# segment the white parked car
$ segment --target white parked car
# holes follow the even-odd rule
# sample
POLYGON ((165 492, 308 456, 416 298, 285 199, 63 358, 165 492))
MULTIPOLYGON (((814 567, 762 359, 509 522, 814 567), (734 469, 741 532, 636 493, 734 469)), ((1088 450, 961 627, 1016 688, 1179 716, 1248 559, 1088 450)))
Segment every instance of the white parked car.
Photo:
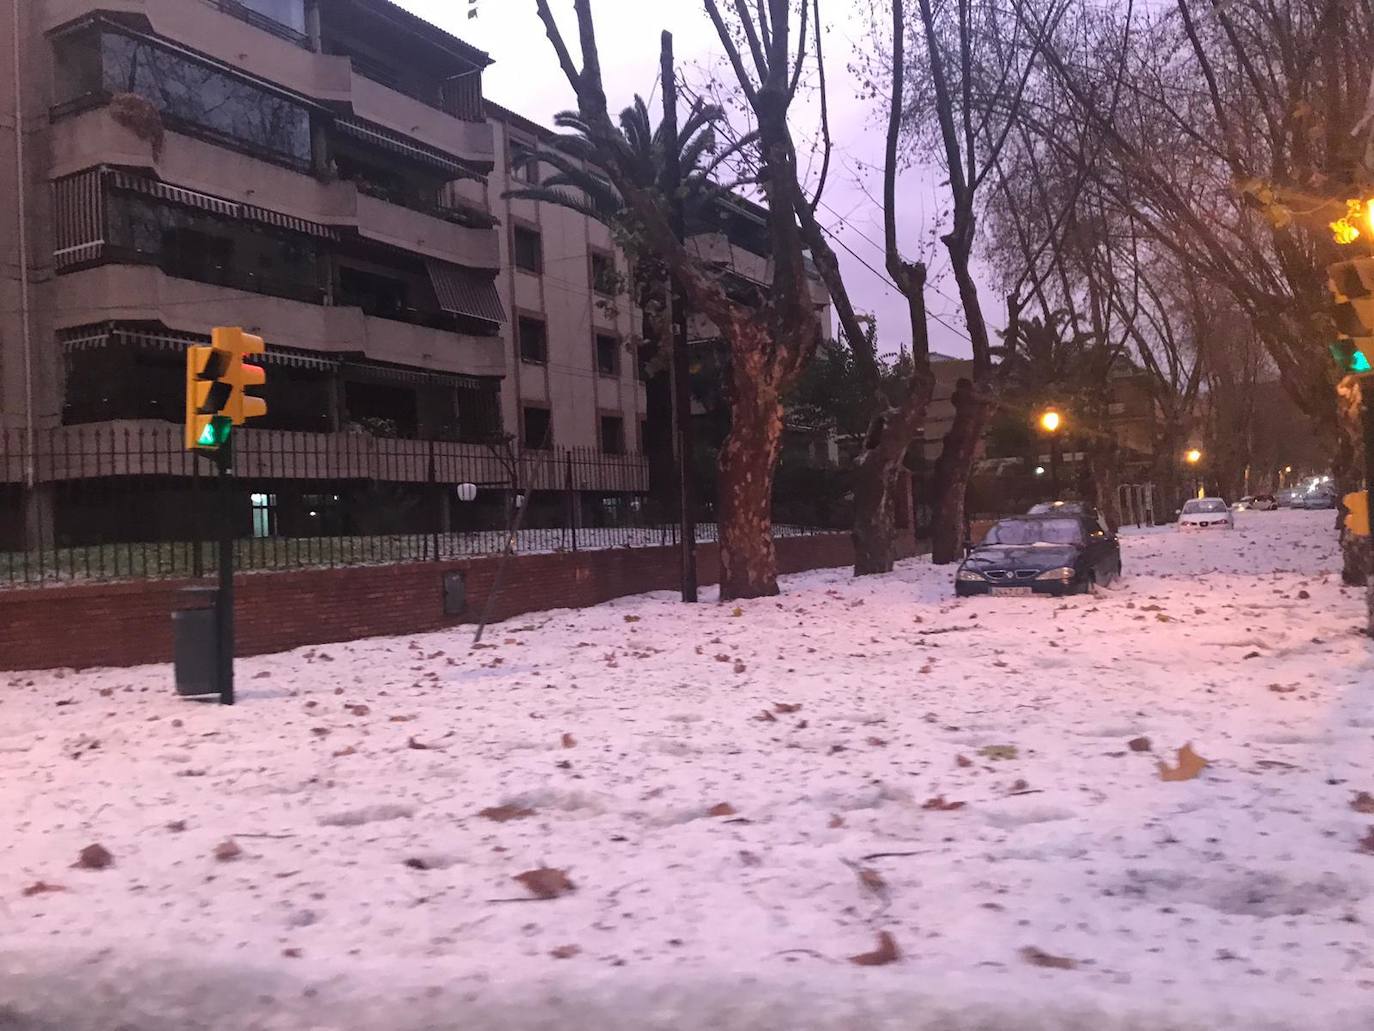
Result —
POLYGON ((1203 498, 1188 500, 1179 513, 1178 526, 1179 530, 1190 530, 1206 528, 1215 528, 1234 529, 1234 517, 1231 510, 1225 501, 1219 498, 1203 498))

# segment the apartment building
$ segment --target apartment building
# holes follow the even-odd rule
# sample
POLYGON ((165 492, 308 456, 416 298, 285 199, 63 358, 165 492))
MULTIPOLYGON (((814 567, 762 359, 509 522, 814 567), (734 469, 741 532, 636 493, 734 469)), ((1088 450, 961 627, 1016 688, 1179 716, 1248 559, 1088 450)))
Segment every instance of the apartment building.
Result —
MULTIPOLYGON (((0 458, 0 500, 29 537, 35 524, 62 539, 62 500, 79 499, 78 480, 122 476, 141 502, 128 521, 156 522, 176 505, 195 462, 176 451, 182 403, 182 351, 218 325, 240 325, 267 341, 268 415, 241 436, 255 454, 323 456, 324 461, 245 461, 255 528, 305 534, 347 520, 319 509, 347 503, 340 480, 501 481, 484 443, 507 431, 525 448, 586 447, 619 460, 578 462, 576 490, 621 494, 645 489, 642 467, 619 457, 636 450, 643 392, 620 352, 629 316, 600 303, 596 277, 616 261, 603 228, 550 206, 501 200, 513 177, 538 173, 516 159, 540 130, 507 112, 489 121, 481 81, 489 56, 385 0, 24 0, 16 6, 20 66, 0 47, 0 291, 0 428, 11 445, 0 458), (85 454, 103 435, 141 442, 115 469, 85 454), (277 489, 313 478, 321 482, 309 501, 278 499, 277 489), (47 452, 47 472, 35 466, 34 453, 47 452)), ((550 468, 528 487, 568 487, 550 468)))

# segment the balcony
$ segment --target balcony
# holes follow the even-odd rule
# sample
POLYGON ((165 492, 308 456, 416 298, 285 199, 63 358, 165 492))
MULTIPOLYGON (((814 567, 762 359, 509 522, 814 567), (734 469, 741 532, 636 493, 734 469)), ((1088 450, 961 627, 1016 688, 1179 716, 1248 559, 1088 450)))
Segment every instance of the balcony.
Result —
POLYGON ((488 123, 461 120, 423 102, 375 81, 355 71, 352 75, 351 95, 354 114, 358 117, 381 125, 466 161, 486 166, 495 165, 494 131, 488 123))
MULTIPOLYGON (((724 233, 705 233, 691 236, 687 244, 700 261, 728 269, 741 278, 765 288, 771 287, 774 266, 770 259, 734 244, 724 233)), ((808 277, 813 301, 818 305, 829 305, 829 295, 817 272, 808 264, 808 277)))
POLYGON ((351 182, 336 182, 323 187, 324 207, 320 220, 328 224, 356 227, 360 235, 407 251, 473 268, 496 269, 500 267, 499 240, 495 229, 461 225, 440 216, 443 209, 435 207, 432 213, 423 212, 370 194, 351 182))
POLYGON ((360 352, 371 359, 437 371, 486 376, 504 375, 504 348, 500 337, 480 337, 365 315, 360 308, 331 306, 246 292, 240 289, 175 278, 149 266, 108 264, 62 275, 63 309, 56 329, 114 321, 153 321, 178 331, 203 334, 216 325, 238 325, 274 344, 324 352, 360 352))
POLYGON ((118 14, 125 23, 142 24, 154 34, 176 42, 237 69, 319 101, 346 106, 349 101, 353 74, 347 59, 303 50, 298 42, 226 12, 216 0, 38 0, 42 5, 42 25, 46 32, 93 13, 118 14))

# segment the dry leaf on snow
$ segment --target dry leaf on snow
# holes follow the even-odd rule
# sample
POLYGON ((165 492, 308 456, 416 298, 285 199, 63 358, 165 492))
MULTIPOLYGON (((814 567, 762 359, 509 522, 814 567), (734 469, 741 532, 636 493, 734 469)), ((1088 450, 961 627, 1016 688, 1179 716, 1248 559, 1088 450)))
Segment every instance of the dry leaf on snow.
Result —
POLYGON ((798 712, 802 707, 802 703, 785 703, 779 702, 774 704, 774 711, 780 714, 790 714, 798 712))
POLYGON ((408 739, 408 748, 415 750, 427 750, 431 749, 431 746, 418 741, 416 737, 412 736, 408 739))
POLYGON ((1147 752, 1151 750, 1152 744, 1148 737, 1141 736, 1134 738, 1127 742, 1128 746, 1132 751, 1139 752, 1147 752))
POLYGON ((885 931, 879 933, 877 947, 874 951, 849 957, 849 962, 863 966, 876 966, 889 964, 898 960, 900 956, 895 940, 889 932, 885 931))
POLYGON ((995 760, 1015 760, 1018 756, 1018 748, 1013 745, 991 745, 980 749, 979 754, 984 757, 995 760))
POLYGON ((535 810, 510 804, 505 804, 497 806, 485 808, 479 812, 477 816, 497 822, 506 822, 535 815, 535 810))
POLYGON ((222 862, 235 860, 243 856, 243 849, 230 837, 216 845, 212 853, 215 859, 222 862))
POLYGON ((1209 761, 1203 758, 1193 751, 1190 743, 1178 749, 1177 758, 1178 766, 1170 768, 1165 762, 1158 762, 1160 780, 1165 781, 1184 781, 1194 779, 1209 765, 1209 761))
POLYGON ((856 875, 864 887, 881 897, 885 897, 887 889, 887 884, 878 871, 870 867, 855 867, 856 875))
POLYGON ((764 710, 758 715, 751 718, 756 721, 767 722, 776 722, 776 717, 771 712, 764 710))
POLYGON ((641 616, 628 614, 623 617, 625 623, 636 623, 641 621, 641 616))
POLYGON ((533 896, 542 899, 553 899, 572 891, 575 887, 563 870, 543 867, 515 875, 513 878, 523 885, 533 896))
POLYGON ((86 869, 101 870, 113 865, 114 858, 112 854, 100 844, 92 844, 82 849, 76 863, 72 866, 86 869))
POLYGON ((946 801, 943 795, 928 799, 921 808, 928 810, 943 811, 952 811, 960 809, 964 807, 965 803, 961 801, 946 801))
POLYGON ((561 740, 561 744, 564 749, 569 749, 576 746, 576 741, 573 735, 569 733, 563 733, 561 740))
POLYGON ((1374 827, 1371 827, 1365 836, 1359 843, 1359 851, 1369 854, 1374 854, 1374 827))
POLYGON ((569 944, 556 947, 550 951, 549 955, 556 959, 566 959, 571 958, 577 955, 581 952, 580 946, 573 944, 569 944))
POLYGON ((973 764, 972 760, 963 755, 956 755, 956 766, 963 768, 971 767, 973 764))
POLYGON ((1367 792, 1361 791, 1350 801, 1350 808, 1358 812, 1366 814, 1374 813, 1374 797, 1367 792))
POLYGON ((61 885, 48 883, 40 880, 24 888, 21 894, 25 897, 30 897, 41 894, 60 892, 64 892, 68 889, 61 885))
POLYGON ((736 815, 736 810, 728 803, 722 802, 712 807, 707 811, 707 815, 711 817, 723 817, 736 815))
POLYGON ((1046 952, 1034 946, 1027 946, 1020 950, 1020 954, 1025 961, 1033 965, 1055 969, 1075 969, 1078 965, 1077 961, 1066 957, 1057 956, 1046 952))

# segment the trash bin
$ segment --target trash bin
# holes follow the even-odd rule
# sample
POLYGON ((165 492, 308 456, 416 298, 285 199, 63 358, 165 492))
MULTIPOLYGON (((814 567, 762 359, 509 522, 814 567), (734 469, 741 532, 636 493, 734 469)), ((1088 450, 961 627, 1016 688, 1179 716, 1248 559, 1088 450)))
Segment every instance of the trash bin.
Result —
POLYGON ((192 587, 178 591, 177 606, 173 613, 175 683, 178 694, 185 696, 198 696, 218 693, 217 672, 218 666, 216 617, 218 588, 192 587))

